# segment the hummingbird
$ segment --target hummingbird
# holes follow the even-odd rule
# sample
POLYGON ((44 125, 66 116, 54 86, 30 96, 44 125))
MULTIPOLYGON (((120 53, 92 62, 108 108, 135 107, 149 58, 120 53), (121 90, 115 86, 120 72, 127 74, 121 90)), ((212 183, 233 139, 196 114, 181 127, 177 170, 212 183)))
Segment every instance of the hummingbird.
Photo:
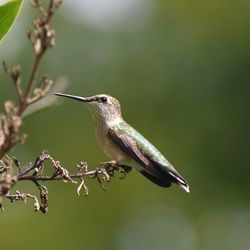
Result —
POLYGON ((84 97, 60 93, 54 93, 55 95, 73 99, 86 104, 89 109, 95 124, 96 136, 105 154, 113 160, 117 164, 131 167, 137 170, 145 177, 155 184, 161 187, 170 187, 172 183, 175 183, 183 189, 184 191, 189 192, 189 187, 187 182, 175 169, 153 144, 152 144, 142 135, 122 118, 121 106, 118 100, 111 96, 105 94, 101 94, 88 97, 84 97))

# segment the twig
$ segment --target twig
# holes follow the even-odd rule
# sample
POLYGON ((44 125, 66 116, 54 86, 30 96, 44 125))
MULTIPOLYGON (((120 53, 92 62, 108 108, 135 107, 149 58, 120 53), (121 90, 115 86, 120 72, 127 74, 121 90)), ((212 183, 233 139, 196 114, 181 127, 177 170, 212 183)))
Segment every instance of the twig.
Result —
POLYGON ((32 71, 30 77, 27 88, 22 96, 21 103, 18 109, 17 114, 19 116, 21 116, 24 111, 29 103, 28 101, 28 97, 30 94, 33 87, 34 82, 36 73, 41 59, 42 58, 42 54, 36 54, 35 61, 33 65, 32 71))
POLYGON ((53 82, 46 73, 39 84, 36 80, 37 72, 43 56, 47 50, 47 49, 55 46, 55 31, 50 28, 50 22, 53 17, 55 12, 62 2, 61 0, 50 0, 47 9, 43 6, 42 2, 38 0, 32 0, 31 3, 41 14, 41 16, 35 19, 34 22, 33 27, 27 30, 27 36, 33 47, 35 54, 35 58, 28 81, 23 91, 22 87, 23 85, 21 75, 21 66, 15 66, 8 68, 6 62, 3 62, 4 71, 9 75, 13 82, 19 99, 19 104, 17 107, 13 102, 9 101, 5 102, 5 113, 0 116, 1 125, 0 128, 0 159, 12 148, 18 143, 24 141, 26 137, 18 134, 22 125, 23 113, 29 106, 39 100, 47 94, 53 86, 53 82))
MULTIPOLYGON (((84 194, 84 196, 88 195, 89 191, 88 187, 86 186, 85 179, 96 179, 104 191, 106 189, 103 182, 108 182, 114 177, 116 172, 121 173, 125 175, 131 171, 131 168, 126 166, 114 164, 113 162, 106 162, 102 163, 94 170, 89 171, 88 168, 87 163, 83 162, 77 165, 77 171, 70 174, 66 168, 61 165, 59 161, 55 160, 51 155, 45 151, 35 160, 34 164, 30 163, 30 164, 24 171, 20 166, 20 162, 14 157, 14 163, 17 167, 18 171, 18 174, 12 174, 8 171, 12 168, 13 161, 8 157, 6 161, 1 161, 0 168, 0 177, 4 175, 4 177, 0 183, 0 196, 8 199, 12 201, 26 201, 28 197, 35 199, 35 203, 36 211, 40 210, 41 212, 46 213, 48 210, 48 191, 47 187, 40 184, 40 182, 51 181, 59 181, 70 182, 74 184, 78 184, 76 192, 79 197, 82 189, 84 194), (17 190, 15 194, 11 195, 9 193, 17 181, 32 181, 38 188, 40 195, 40 204, 38 200, 34 195, 21 193, 17 190), (50 176, 43 174, 44 170, 44 161, 49 161, 53 167, 54 171, 50 176), (73 179, 78 179, 80 183, 79 183, 73 179), (8 178, 5 177, 8 175, 8 178)), ((3 208, 1 201, 0 206, 3 208)))
MULTIPOLYGON (((28 198, 30 198, 34 199, 35 202, 34 203, 35 210, 33 211, 39 211, 40 209, 40 205, 38 200, 36 196, 30 194, 22 193, 17 190, 15 194, 11 195, 6 195, 5 197, 11 201, 11 202, 18 201, 22 201, 26 202, 28 198)), ((4 209, 1 203, 1 209, 4 210, 4 209)))

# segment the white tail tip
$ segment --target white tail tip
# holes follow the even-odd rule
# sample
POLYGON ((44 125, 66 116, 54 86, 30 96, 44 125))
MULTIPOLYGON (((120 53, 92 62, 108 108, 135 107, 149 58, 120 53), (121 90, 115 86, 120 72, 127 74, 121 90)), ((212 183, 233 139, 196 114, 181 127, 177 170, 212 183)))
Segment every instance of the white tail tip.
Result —
POLYGON ((185 192, 190 193, 190 190, 188 185, 186 185, 188 184, 184 185, 180 183, 178 184, 185 192))

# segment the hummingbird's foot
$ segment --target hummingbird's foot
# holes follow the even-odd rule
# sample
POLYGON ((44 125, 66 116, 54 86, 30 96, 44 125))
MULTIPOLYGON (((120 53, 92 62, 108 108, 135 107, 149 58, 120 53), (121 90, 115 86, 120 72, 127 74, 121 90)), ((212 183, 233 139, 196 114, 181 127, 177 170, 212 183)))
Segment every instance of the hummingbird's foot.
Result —
POLYGON ((114 169, 115 169, 117 165, 116 161, 112 161, 108 162, 101 162, 99 165, 99 169, 98 167, 97 172, 100 171, 103 175, 102 179, 106 182, 109 182, 114 175, 114 169))
POLYGON ((115 170, 117 170, 118 166, 117 162, 114 160, 107 162, 101 162, 99 166, 100 168, 104 170, 104 172, 108 175, 105 177, 109 176, 109 178, 106 178, 106 181, 109 181, 111 178, 112 177, 114 176, 115 170))
POLYGON ((118 171, 123 175, 118 178, 120 179, 124 179, 128 173, 132 171, 132 167, 125 165, 118 165, 118 171))
POLYGON ((108 171, 108 170, 118 168, 119 165, 118 164, 115 160, 111 160, 113 161, 105 162, 101 162, 99 166, 102 168, 103 168, 108 171))
POLYGON ((132 167, 125 165, 119 165, 120 169, 121 167, 125 173, 128 173, 132 171, 132 167))
POLYGON ((122 175, 122 176, 118 178, 123 179, 126 175, 128 173, 132 170, 132 167, 125 165, 120 165, 117 161, 113 160, 109 162, 102 162, 100 165, 100 167, 105 169, 107 173, 110 177, 113 177, 116 171, 120 172, 122 175))

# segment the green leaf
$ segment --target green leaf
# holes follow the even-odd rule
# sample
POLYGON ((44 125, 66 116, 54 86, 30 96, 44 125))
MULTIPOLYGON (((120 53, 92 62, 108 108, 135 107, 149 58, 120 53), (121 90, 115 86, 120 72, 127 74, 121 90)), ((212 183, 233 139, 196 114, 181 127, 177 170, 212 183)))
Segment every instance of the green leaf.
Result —
POLYGON ((13 0, 1 6, 0 7, 0 43, 3 37, 4 37, 11 27, 15 20, 18 14, 22 4, 22 0, 13 0))

